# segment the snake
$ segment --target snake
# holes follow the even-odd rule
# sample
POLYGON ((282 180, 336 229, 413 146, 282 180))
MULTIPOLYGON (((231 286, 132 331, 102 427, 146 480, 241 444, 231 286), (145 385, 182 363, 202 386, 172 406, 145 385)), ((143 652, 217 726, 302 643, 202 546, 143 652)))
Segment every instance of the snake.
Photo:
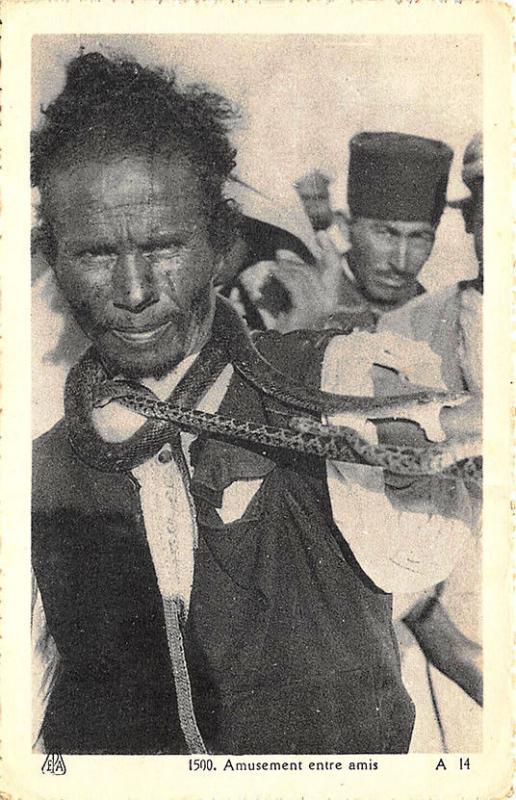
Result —
POLYGON ((367 418, 405 418, 409 409, 422 404, 436 403, 451 406, 463 403, 469 394, 429 391, 383 397, 363 397, 334 394, 300 385, 274 367, 257 349, 244 323, 226 300, 218 298, 211 340, 168 400, 161 400, 147 387, 129 380, 110 379, 97 355, 91 351, 69 372, 65 392, 65 413, 71 445, 89 462, 101 469, 123 470, 149 457, 149 446, 157 448, 170 437, 170 427, 233 442, 258 446, 265 453, 269 448, 293 451, 335 461, 351 461, 378 467, 398 475, 460 477, 467 483, 480 485, 482 470, 479 437, 474 437, 421 447, 413 447, 370 443, 351 427, 329 424, 318 421, 323 415, 347 412, 362 414, 367 418), (289 407, 288 424, 281 426, 255 422, 201 411, 191 407, 228 362, 244 380, 265 394, 289 407), (114 401, 146 418, 145 424, 126 442, 118 444, 104 442, 95 430, 91 418, 92 410, 114 401))
MULTIPOLYGON (((322 414, 329 415, 347 412, 359 413, 365 416, 374 413, 375 418, 395 418, 406 416, 406 411, 411 408, 432 403, 440 403, 447 406, 459 405, 469 397, 468 393, 433 390, 388 396, 376 397, 335 394, 297 383, 277 369, 264 358, 254 345, 244 322, 225 298, 219 297, 217 301, 217 308, 213 325, 213 335, 224 343, 232 364, 244 380, 263 393, 291 407, 298 408, 318 416, 322 414)), ((334 331, 324 332, 333 335, 334 331)))

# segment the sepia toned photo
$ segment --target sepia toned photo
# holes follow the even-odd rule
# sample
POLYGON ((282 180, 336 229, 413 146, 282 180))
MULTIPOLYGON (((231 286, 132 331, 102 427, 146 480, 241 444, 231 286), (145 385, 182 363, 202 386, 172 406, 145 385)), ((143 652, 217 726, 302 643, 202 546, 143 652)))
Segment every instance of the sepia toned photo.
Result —
MULTIPOLYGON (((472 779, 460 796, 487 796, 471 776, 495 740, 490 682, 495 593, 485 509, 508 510, 509 473, 495 480, 488 460, 509 418, 507 373, 486 385, 486 354, 504 331, 509 310, 500 306, 499 326, 484 314, 484 239, 492 249, 483 202, 499 173, 490 169, 490 51, 480 27, 439 31, 368 30, 233 32, 106 30, 32 31, 26 93, 25 188, 20 201, 30 259, 23 290, 30 316, 30 408, 26 407, 27 479, 23 573, 24 647, 23 753, 40 775, 23 796, 79 796, 66 781, 117 762, 121 782, 138 764, 172 776, 179 793, 162 795, 153 783, 116 792, 103 771, 103 791, 117 797, 230 796, 240 778, 248 782, 238 796, 303 796, 303 773, 315 796, 341 796, 352 775, 352 797, 371 796, 373 775, 418 758, 441 787, 409 796, 458 796, 446 780, 472 779), (487 398, 498 384, 498 414, 485 411, 487 398), (213 782, 235 776, 233 789, 213 782)), ((508 635, 501 627, 498 682, 509 704, 508 635)), ((511 265, 509 248, 500 251, 501 276, 487 270, 485 283, 495 300, 511 265)), ((506 754, 510 727, 504 708, 497 729, 506 754)), ((507 567, 508 538, 498 520, 499 551, 507 567)), ((499 783, 505 789, 510 761, 500 754, 499 783)), ((508 575, 501 570, 498 585, 508 602, 508 575)), ((510 463, 500 450, 497 467, 510 463)))

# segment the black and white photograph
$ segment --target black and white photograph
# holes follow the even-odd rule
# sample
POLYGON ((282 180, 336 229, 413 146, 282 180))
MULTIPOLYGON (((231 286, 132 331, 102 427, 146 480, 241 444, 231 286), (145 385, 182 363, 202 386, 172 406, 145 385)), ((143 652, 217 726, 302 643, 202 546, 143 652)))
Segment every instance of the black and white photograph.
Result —
MULTIPOLYGON (((59 792, 77 760, 181 756, 151 761, 225 775, 240 769, 251 797, 271 796, 272 786, 251 788, 263 772, 381 771, 383 756, 424 756, 432 772, 466 771, 491 743, 485 716, 485 616, 484 457, 491 447, 484 421, 484 180, 492 193, 486 141, 486 46, 480 32, 289 33, 163 32, 98 33, 90 26, 87 33, 36 33, 30 40, 30 128, 24 141, 31 174, 23 214, 30 214, 30 275, 30 434, 32 487, 30 495, 30 732, 30 756, 59 792)), ((299 784, 282 797, 320 796, 299 784)), ((135 787, 134 798, 160 795, 135 787)), ((324 796, 342 796, 342 784, 324 796)))

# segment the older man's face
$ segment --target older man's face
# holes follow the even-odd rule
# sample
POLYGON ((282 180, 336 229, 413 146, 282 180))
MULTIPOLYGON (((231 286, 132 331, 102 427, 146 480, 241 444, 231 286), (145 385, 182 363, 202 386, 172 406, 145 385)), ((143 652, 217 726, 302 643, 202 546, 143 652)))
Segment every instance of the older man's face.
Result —
POLYGON ((112 369, 133 377, 163 375, 202 343, 209 331, 214 305, 212 282, 216 258, 209 239, 203 193, 198 179, 187 159, 181 156, 162 156, 114 155, 103 160, 90 160, 56 172, 50 178, 49 201, 57 242, 56 277, 84 332, 94 341, 102 357, 112 369))
POLYGON ((431 253, 435 237, 434 226, 425 222, 387 221, 359 217, 352 220, 349 228, 351 248, 349 256, 349 263, 361 291, 369 298, 378 303, 393 307, 401 305, 413 296, 418 275, 431 253))

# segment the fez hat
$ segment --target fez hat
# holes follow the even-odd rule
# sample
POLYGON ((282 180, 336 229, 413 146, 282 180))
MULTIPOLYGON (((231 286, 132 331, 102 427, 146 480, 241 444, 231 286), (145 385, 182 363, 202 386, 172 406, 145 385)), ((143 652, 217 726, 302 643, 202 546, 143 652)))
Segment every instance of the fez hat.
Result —
POLYGON ((371 133, 363 132, 353 137, 350 142, 350 159, 348 177, 348 206, 352 215, 385 220, 429 222, 434 225, 438 222, 445 206, 447 185, 453 152, 445 143, 416 136, 392 132, 371 133))

